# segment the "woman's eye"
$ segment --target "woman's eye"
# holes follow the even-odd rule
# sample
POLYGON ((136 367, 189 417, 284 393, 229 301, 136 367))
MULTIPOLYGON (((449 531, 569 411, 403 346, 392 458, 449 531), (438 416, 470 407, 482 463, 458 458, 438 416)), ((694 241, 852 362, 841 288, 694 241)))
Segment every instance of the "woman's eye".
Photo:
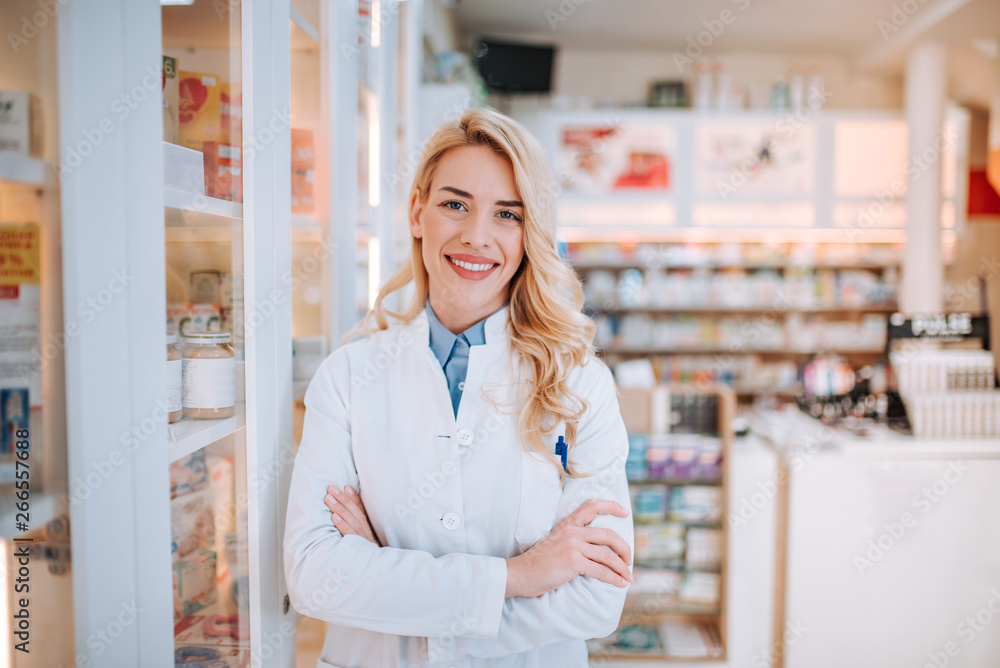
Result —
POLYGON ((504 210, 499 212, 500 217, 505 219, 512 220, 520 222, 521 218, 512 212, 513 211, 504 210))
POLYGON ((461 202, 455 201, 448 201, 443 203, 442 202, 442 206, 450 210, 456 211, 460 211, 464 208, 461 202))

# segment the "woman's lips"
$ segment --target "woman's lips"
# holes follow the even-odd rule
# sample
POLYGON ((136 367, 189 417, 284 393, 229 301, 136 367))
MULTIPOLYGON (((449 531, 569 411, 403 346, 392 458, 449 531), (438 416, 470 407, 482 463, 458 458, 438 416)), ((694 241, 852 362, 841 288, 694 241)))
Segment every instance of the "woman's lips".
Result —
POLYGON ((446 256, 448 265, 461 277, 466 279, 475 281, 482 280, 491 275, 500 265, 487 258, 477 256, 446 256), (464 268, 456 264, 453 260, 453 258, 465 263, 474 265, 493 264, 489 269, 477 271, 464 268), (473 258, 468 260, 465 258, 473 258))

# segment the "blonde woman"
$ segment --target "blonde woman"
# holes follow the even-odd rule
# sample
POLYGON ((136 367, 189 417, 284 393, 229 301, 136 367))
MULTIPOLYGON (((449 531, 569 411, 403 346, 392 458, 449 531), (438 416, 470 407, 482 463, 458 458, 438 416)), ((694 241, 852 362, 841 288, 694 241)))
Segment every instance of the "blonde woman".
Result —
POLYGON ((490 109, 476 109, 442 128, 430 139, 416 173, 410 200, 411 257, 382 288, 357 340, 338 349, 324 362, 307 390, 305 423, 291 481, 284 545, 285 576, 291 601, 299 612, 331 623, 319 667, 432 666, 587 666, 585 639, 606 636, 617 627, 629 581, 633 537, 624 467, 628 444, 610 371, 592 353, 593 324, 581 313, 582 293, 575 274, 556 254, 552 203, 545 190, 550 178, 540 145, 519 124, 490 109), (386 296, 404 288, 413 297, 401 314, 387 310, 386 296))

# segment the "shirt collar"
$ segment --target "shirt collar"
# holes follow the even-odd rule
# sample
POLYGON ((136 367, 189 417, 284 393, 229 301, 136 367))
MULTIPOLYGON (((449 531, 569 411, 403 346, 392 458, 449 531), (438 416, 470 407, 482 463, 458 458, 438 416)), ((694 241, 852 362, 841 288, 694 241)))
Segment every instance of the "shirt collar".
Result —
MULTIPOLYGON (((439 320, 433 310, 428 299, 425 305, 429 327, 429 344, 432 350, 443 366, 449 358, 457 336, 447 329, 439 320)), ((473 325, 463 332, 470 345, 471 346, 486 344, 486 322, 505 309, 506 305, 501 309, 473 325)))

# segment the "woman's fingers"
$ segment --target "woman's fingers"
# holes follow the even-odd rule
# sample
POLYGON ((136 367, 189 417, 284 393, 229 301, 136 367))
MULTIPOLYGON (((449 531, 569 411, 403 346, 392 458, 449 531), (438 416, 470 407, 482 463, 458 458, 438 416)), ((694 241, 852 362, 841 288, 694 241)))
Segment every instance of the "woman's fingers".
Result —
POLYGON ((630 583, 633 579, 626 562, 621 559, 617 554, 601 546, 585 544, 580 552, 591 562, 600 564, 613 573, 613 579, 609 580, 604 577, 600 577, 602 580, 616 585, 623 586, 622 581, 626 584, 630 583))
POLYGON ((628 544, 618 533, 611 529, 594 527, 584 527, 582 530, 582 536, 586 542, 595 545, 602 545, 611 548, 621 561, 627 564, 631 562, 631 551, 628 544))
POLYGON ((355 494, 350 494, 347 490, 352 489, 349 487, 342 491, 333 485, 327 490, 334 498, 336 502, 342 506, 343 510, 342 516, 349 517, 353 525, 360 529, 362 527, 367 525, 368 517, 359 496, 355 494))
POLYGON ((626 565, 613 553, 603 548, 594 546, 588 546, 583 549, 583 553, 586 558, 582 575, 589 576, 619 587, 626 587, 632 581, 626 565), (605 559, 609 560, 611 564, 605 563, 605 559))
POLYGON ((614 515, 620 517, 626 517, 630 514, 622 505, 610 500, 600 499, 590 499, 582 504, 559 524, 571 524, 577 526, 584 527, 591 523, 598 515, 605 514, 614 515))
POLYGON ((327 495, 323 501, 331 513, 335 526, 342 535, 362 535, 356 526, 351 516, 344 511, 344 507, 336 502, 332 495, 327 495))

